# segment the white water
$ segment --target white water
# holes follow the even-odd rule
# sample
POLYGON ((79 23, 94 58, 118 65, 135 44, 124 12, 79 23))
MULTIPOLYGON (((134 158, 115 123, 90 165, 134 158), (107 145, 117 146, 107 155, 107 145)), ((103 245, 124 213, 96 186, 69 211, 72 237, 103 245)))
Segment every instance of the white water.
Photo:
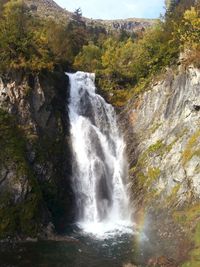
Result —
POLYGON ((131 232, 131 224, 129 208, 129 199, 127 191, 127 165, 126 158, 124 154, 124 143, 117 126, 115 111, 111 105, 107 104, 101 96, 95 93, 95 75, 91 73, 78 72, 74 74, 67 74, 70 79, 70 93, 69 114, 71 126, 71 134, 73 154, 73 186, 75 194, 77 207, 77 220, 78 224, 83 231, 99 237, 103 237, 118 233, 131 232))

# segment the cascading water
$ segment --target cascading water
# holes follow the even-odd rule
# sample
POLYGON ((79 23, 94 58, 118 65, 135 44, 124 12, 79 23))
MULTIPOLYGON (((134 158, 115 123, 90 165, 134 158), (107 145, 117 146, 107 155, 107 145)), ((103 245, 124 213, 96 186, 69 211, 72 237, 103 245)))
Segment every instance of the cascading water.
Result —
POLYGON ((101 236, 118 232, 131 231, 131 224, 129 208, 129 200, 127 192, 127 185, 126 181, 127 173, 127 165, 124 153, 124 144, 123 139, 120 135, 117 125, 116 117, 114 109, 111 105, 107 104, 101 96, 95 93, 95 74, 80 72, 73 74, 67 74, 70 79, 70 93, 69 114, 71 126, 71 135, 73 152, 74 156, 73 163, 73 186, 76 198, 77 210, 77 217, 78 225, 86 232, 101 236))

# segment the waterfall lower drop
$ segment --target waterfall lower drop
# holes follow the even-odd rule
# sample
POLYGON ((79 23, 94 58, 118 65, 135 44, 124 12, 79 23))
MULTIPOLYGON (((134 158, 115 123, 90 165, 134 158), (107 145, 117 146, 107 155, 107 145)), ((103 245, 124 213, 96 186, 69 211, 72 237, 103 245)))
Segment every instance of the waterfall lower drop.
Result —
POLYGON ((127 191, 127 165, 126 158, 124 154, 124 143, 117 126, 116 115, 113 107, 105 102, 101 96, 95 93, 95 74, 80 72, 73 74, 68 74, 70 81, 70 94, 69 113, 71 128, 71 134, 73 154, 73 186, 76 198, 77 212, 77 224, 84 232, 93 234, 98 237, 112 236, 117 233, 131 233, 132 226, 129 209, 129 199, 127 191))

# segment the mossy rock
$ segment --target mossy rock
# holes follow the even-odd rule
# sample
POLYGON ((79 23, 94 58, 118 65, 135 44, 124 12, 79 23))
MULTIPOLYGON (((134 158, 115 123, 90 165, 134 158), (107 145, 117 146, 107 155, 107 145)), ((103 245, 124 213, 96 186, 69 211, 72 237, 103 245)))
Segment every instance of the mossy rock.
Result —
POLYGON ((36 178, 34 177, 32 169, 27 159, 26 143, 26 139, 23 133, 17 125, 17 121, 15 117, 8 114, 2 110, 0 110, 0 145, 1 149, 0 158, 1 166, 6 166, 7 170, 12 172, 12 179, 22 187, 23 187, 25 183, 29 191, 27 195, 21 196, 21 200, 16 200, 15 191, 10 184, 1 188, 0 195, 0 219, 0 238, 4 238, 7 236, 15 236, 16 234, 34 236, 39 231, 41 216, 40 211, 41 211, 42 199, 41 191, 36 178))

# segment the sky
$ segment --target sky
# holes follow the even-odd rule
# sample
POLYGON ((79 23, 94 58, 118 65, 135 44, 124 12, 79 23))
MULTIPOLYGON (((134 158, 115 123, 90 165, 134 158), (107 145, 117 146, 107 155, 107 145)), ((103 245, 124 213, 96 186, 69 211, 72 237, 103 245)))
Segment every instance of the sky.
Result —
POLYGON ((159 18, 160 14, 164 12, 164 0, 55 0, 55 2, 64 8, 72 12, 76 9, 80 7, 84 16, 89 18, 98 19, 115 19, 134 18, 132 17, 141 18, 159 18))

